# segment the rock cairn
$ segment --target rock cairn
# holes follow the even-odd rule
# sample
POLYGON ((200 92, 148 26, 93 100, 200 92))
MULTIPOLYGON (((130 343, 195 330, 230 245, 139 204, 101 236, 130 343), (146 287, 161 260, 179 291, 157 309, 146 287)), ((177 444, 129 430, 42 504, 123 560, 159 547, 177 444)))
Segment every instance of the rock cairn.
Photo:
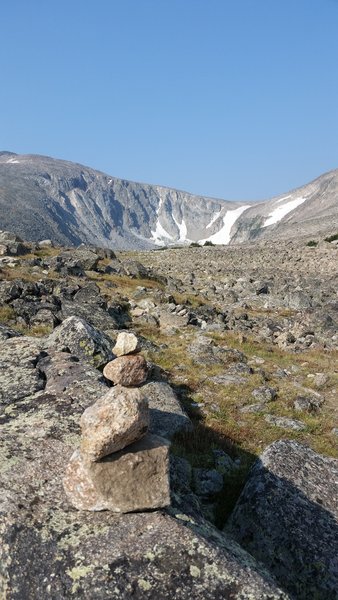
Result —
POLYGON ((133 333, 123 332, 118 335, 116 343, 112 351, 117 357, 106 365, 103 371, 104 376, 115 384, 119 384, 128 387, 136 386, 140 385, 146 381, 148 374, 148 366, 144 357, 138 354, 139 346, 137 337, 133 333))
POLYGON ((164 507, 170 504, 169 471, 169 443, 166 439, 148 433, 149 421, 149 412, 148 401, 136 386, 145 381, 148 373, 147 363, 142 356, 128 353, 138 351, 138 340, 132 333, 120 333, 113 351, 119 357, 105 365, 104 376, 116 384, 106 394, 85 410, 80 420, 81 430, 81 447, 74 452, 67 467, 63 482, 65 491, 69 500, 77 509, 95 511, 106 510, 121 513, 164 507), (114 367, 113 363, 123 364, 125 358, 125 371, 122 366, 114 367), (129 359, 142 359, 135 363, 129 359))

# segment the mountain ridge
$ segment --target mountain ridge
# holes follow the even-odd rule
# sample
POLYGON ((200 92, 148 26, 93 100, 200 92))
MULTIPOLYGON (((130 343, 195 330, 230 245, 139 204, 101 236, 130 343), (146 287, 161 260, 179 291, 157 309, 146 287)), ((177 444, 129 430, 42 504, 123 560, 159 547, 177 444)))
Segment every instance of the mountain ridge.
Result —
POLYGON ((111 176, 77 163, 33 154, 21 155, 3 150, 0 154, 0 228, 14 230, 24 238, 34 240, 49 238, 57 243, 77 245, 81 242, 121 249, 148 249, 168 245, 211 242, 217 244, 240 243, 266 239, 313 235, 319 233, 333 231, 338 225, 338 168, 318 177, 310 183, 268 200, 243 202, 219 199, 198 195, 164 186, 135 182, 111 176))

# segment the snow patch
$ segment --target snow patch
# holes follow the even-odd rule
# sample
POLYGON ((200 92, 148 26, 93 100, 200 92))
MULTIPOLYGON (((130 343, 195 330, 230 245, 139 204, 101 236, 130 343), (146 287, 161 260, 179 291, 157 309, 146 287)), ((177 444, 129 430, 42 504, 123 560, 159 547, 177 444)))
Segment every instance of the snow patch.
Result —
POLYGON ((290 197, 290 194, 286 196, 281 198, 280 199, 275 202, 278 203, 279 203, 286 199, 290 197))
POLYGON ((278 207, 269 214, 263 226, 261 227, 266 227, 277 223, 290 212, 295 209, 303 203, 308 198, 304 197, 298 197, 283 205, 278 207))
POLYGON ((245 205, 236 209, 228 210, 223 217, 223 226, 218 232, 203 240, 200 240, 200 243, 204 243, 208 240, 214 244, 228 245, 230 241, 230 236, 231 230, 234 224, 244 211, 250 207, 250 205, 245 205))
POLYGON ((20 161, 13 158, 11 158, 7 160, 6 163, 17 164, 21 163, 20 162, 20 161))
POLYGON ((156 227, 155 231, 151 231, 152 236, 151 240, 152 239, 156 245, 160 245, 161 246, 165 245, 165 240, 172 240, 172 236, 165 230, 158 219, 156 223, 156 227))

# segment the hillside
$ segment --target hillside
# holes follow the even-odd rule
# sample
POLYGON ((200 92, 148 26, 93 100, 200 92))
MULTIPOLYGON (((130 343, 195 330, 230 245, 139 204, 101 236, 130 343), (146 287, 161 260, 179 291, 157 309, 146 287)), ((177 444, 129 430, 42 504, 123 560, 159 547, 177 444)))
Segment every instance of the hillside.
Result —
POLYGON ((164 187, 122 180, 74 163, 35 155, 19 155, 3 151, 0 155, 0 225, 2 229, 13 230, 27 240, 52 239, 55 243, 76 245, 82 242, 118 249, 147 249, 160 246, 210 241, 215 244, 225 244, 264 239, 310 237, 318 233, 334 233, 338 223, 338 170, 327 173, 306 186, 267 201, 255 203, 241 203, 203 197, 164 187))

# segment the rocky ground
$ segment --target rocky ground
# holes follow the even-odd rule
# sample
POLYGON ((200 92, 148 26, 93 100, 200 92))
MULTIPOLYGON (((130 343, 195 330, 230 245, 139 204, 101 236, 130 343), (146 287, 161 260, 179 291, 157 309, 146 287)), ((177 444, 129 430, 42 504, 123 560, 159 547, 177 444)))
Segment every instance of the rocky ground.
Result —
POLYGON ((38 598, 201 598, 336 598, 337 581, 334 471, 337 467, 337 324, 338 318, 337 245, 320 240, 316 248, 297 242, 234 247, 181 248, 148 252, 120 253, 82 246, 77 249, 56 248, 48 241, 30 245, 7 233, 0 233, 0 324, 1 521, 0 597, 13 599, 38 598), (81 415, 113 385, 102 371, 114 357, 112 350, 119 332, 127 330, 138 335, 140 354, 147 360, 147 380, 139 387, 150 407, 150 432, 171 441, 170 474, 171 506, 158 511, 117 515, 111 512, 77 511, 69 502, 61 484, 71 455, 79 445, 81 415))

